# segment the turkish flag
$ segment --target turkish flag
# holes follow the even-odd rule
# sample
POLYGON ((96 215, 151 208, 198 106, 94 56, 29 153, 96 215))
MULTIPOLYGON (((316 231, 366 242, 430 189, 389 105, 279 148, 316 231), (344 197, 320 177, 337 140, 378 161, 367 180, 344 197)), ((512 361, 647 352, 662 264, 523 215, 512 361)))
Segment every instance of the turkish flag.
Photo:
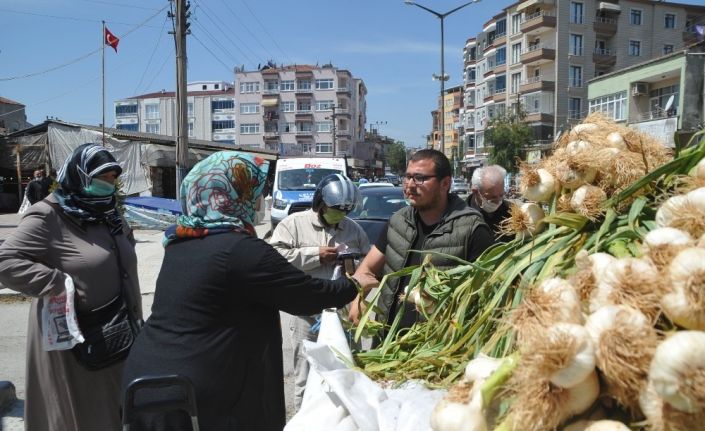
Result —
POLYGON ((104 43, 112 47, 115 51, 117 54, 117 47, 119 42, 119 38, 116 37, 113 33, 109 31, 107 27, 105 27, 104 36, 104 43))

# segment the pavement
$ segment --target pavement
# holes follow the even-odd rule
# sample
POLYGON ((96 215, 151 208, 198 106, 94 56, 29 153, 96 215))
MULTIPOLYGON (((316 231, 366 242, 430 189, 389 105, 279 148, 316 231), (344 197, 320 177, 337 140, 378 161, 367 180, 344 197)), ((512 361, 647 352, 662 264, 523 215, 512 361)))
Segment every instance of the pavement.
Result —
MULTIPOLYGON (((27 322, 30 302, 28 298, 8 289, 0 289, 0 328, 4 328, 0 334, 0 381, 9 381, 14 385, 17 399, 10 410, 0 418, 0 431, 24 431, 23 417, 25 394, 25 361, 27 322)), ((145 319, 150 315, 156 283, 164 252, 161 243, 163 232, 154 230, 135 230, 137 260, 143 309, 145 319)), ((287 410, 287 419, 294 415, 293 398, 293 353, 286 333, 284 333, 283 347, 284 364, 285 394, 287 410)), ((21 216, 17 214, 0 214, 0 242, 4 241, 14 230, 20 222, 21 216)), ((258 235, 261 239, 270 228, 269 212, 265 219, 256 229, 258 235)))

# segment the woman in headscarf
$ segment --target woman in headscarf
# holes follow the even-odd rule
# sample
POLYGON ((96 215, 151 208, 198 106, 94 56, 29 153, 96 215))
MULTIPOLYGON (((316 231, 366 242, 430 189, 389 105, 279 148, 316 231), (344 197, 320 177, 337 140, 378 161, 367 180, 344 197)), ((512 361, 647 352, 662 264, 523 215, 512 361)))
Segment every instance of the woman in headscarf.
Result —
POLYGON ((16 230, 0 247, 0 281, 4 286, 33 297, 30 312, 27 340, 25 424, 27 431, 71 430, 84 431, 120 429, 120 383, 123 361, 96 371, 90 371, 82 366, 70 350, 45 351, 42 342, 42 297, 59 295, 64 292, 66 275, 70 276, 75 286, 75 307, 78 314, 92 311, 110 302, 124 291, 127 296, 135 318, 141 319, 141 303, 137 273, 137 264, 132 233, 116 209, 115 182, 122 170, 112 155, 103 147, 93 144, 84 144, 76 149, 65 162, 58 176, 59 188, 43 200, 29 208, 16 230))
MULTIPOLYGON (((344 278, 335 281, 312 278, 291 265, 270 245, 256 237, 254 228, 264 211, 263 194, 268 167, 267 161, 245 153, 228 151, 216 153, 197 164, 184 179, 180 192, 185 211, 174 228, 167 230, 165 237, 165 257, 158 277, 152 313, 130 352, 123 377, 123 388, 140 376, 177 374, 189 377, 195 388, 200 429, 212 431, 231 430, 281 430, 285 424, 282 358, 282 342, 279 311, 307 316, 327 307, 342 307, 355 297, 358 284, 370 288, 376 283, 374 279, 354 281, 344 278)), ((139 430, 191 430, 190 423, 184 412, 143 414, 134 425, 139 430)), ((136 404, 159 400, 164 395, 152 394, 145 398, 138 394, 136 404)))

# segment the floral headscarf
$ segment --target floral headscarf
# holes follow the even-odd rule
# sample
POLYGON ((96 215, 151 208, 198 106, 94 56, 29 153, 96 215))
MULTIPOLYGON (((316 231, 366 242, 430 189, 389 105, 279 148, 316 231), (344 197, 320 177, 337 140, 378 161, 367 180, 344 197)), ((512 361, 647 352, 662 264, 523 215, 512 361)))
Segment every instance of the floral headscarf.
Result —
POLYGON ((59 187, 53 192, 63 211, 68 214, 80 220, 87 222, 105 222, 110 228, 113 235, 122 232, 122 220, 116 206, 117 202, 115 194, 107 196, 91 196, 84 194, 84 190, 96 176, 114 170, 118 175, 122 173, 122 169, 112 154, 105 148, 96 144, 88 143, 77 147, 64 163, 58 174, 59 187))
POLYGON ((166 230, 164 242, 165 246, 175 240, 198 237, 237 230, 242 230, 255 235, 253 223, 256 211, 255 206, 257 200, 263 193, 270 164, 262 158, 246 153, 234 151, 223 151, 213 154, 195 165, 182 182, 180 191, 183 213, 177 220, 176 225, 166 230))

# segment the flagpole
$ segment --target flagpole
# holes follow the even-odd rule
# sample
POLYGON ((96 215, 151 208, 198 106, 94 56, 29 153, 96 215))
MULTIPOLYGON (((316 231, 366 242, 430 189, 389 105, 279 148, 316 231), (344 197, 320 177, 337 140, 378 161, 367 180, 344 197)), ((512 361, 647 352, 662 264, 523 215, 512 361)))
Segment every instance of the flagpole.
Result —
POLYGON ((102 22, 101 46, 102 46, 101 52, 102 62, 101 78, 102 76, 102 97, 101 101, 102 111, 102 145, 105 146, 105 53, 104 55, 106 41, 105 34, 106 34, 105 29, 106 29, 104 19, 102 22))

